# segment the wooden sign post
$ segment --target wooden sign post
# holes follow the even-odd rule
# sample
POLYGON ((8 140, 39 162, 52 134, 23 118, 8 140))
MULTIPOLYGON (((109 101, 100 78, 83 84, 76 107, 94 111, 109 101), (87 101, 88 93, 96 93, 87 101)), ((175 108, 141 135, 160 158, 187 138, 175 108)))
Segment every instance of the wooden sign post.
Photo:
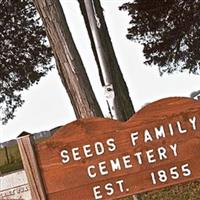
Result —
POLYGON ((129 121, 125 122, 99 118, 76 121, 65 126, 60 129, 48 140, 35 146, 36 156, 38 161, 41 174, 48 199, 72 200, 112 199, 156 189, 200 178, 200 172, 199 168, 200 160, 200 102, 187 98, 166 98, 148 105, 135 114, 129 121))
POLYGON ((33 143, 34 143, 32 138, 30 134, 26 132, 23 132, 18 136, 17 141, 21 157, 23 162, 24 170, 25 170, 29 185, 31 193, 32 199, 35 200, 46 200, 46 195, 42 181, 38 167, 38 165, 37 160, 35 155, 33 143))

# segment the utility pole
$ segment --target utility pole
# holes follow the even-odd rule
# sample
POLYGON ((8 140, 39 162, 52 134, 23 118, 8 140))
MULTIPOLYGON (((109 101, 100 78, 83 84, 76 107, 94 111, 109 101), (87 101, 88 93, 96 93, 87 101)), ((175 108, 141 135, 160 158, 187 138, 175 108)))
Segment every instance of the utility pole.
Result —
MULTIPOLYGON (((124 80, 115 55, 106 25, 103 14, 101 6, 99 0, 79 0, 81 10, 84 17, 85 22, 91 42, 92 48, 94 53, 95 59, 100 66, 100 72, 101 72, 100 76, 103 81, 104 86, 105 90, 105 94, 110 112, 112 118, 125 121, 134 114, 134 109, 130 98, 128 93, 128 89, 124 80), (127 97, 123 98, 120 97, 127 97)), ((138 200, 139 196, 133 195, 133 200, 138 200)))
POLYGON ((128 120, 134 113, 134 109, 129 94, 127 86, 125 82, 115 55, 110 37, 107 28, 102 9, 101 5, 99 0, 87 0, 81 1, 83 0, 78 0, 80 5, 81 10, 83 15, 90 39, 92 48, 94 53, 95 59, 99 68, 102 85, 105 89, 105 96, 111 112, 112 118, 124 121, 128 120))
POLYGON ((112 78, 109 70, 106 53, 104 50, 104 48, 101 41, 101 37, 97 27, 97 22, 94 15, 96 15, 94 13, 93 6, 91 1, 84 1, 87 14, 88 14, 88 18, 90 25, 95 46, 98 58, 100 65, 101 72, 103 79, 105 91, 105 95, 109 108, 111 116, 114 119, 119 119, 118 113, 116 111, 116 105, 114 100, 115 98, 112 81, 112 78))

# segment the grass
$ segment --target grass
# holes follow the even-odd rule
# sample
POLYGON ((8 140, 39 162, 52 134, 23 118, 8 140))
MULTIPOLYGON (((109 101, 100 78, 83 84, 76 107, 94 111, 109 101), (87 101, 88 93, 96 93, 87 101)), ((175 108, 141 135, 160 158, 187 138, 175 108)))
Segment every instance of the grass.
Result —
POLYGON ((0 150, 0 166, 7 165, 7 164, 15 162, 19 160, 20 158, 21 160, 19 150, 17 145, 15 144, 16 145, 12 145, 8 147, 7 146, 8 158, 7 158, 6 154, 6 150, 5 148, 1 149, 0 150))
MULTIPOLYGON (((200 200, 200 179, 199 181, 195 181, 182 184, 180 184, 162 189, 160 190, 155 190, 153 191, 140 194, 140 199, 143 200, 200 200)), ((130 197, 128 197, 119 199, 120 200, 131 200, 134 198, 130 197)))
POLYGON ((6 156, 6 148, 0 149, 0 174, 3 174, 23 168, 22 162, 19 151, 18 147, 15 143, 15 145, 10 145, 12 146, 7 147, 8 156, 6 156))
MULTIPOLYGON (((23 169, 23 166, 19 150, 17 143, 13 145, 7 147, 8 156, 6 156, 6 148, 0 149, 0 175, 3 174, 11 172, 16 170, 23 169)), ((35 141, 37 144, 47 139, 45 138, 41 138, 35 141)))
POLYGON ((21 169, 23 169, 23 165, 21 159, 17 160, 14 161, 16 162, 14 162, 0 166, 0 174, 4 174, 14 171, 21 169))
POLYGON ((160 190, 149 192, 143 195, 143 200, 149 199, 150 200, 200 200, 200 181, 192 181, 194 182, 190 182, 183 184, 181 184, 173 186, 160 190))

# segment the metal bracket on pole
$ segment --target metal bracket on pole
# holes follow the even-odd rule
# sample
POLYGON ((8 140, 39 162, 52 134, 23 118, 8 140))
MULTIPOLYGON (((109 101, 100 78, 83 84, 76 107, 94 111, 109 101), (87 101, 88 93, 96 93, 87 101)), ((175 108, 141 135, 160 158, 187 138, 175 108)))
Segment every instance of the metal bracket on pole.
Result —
POLYGON ((105 96, 108 106, 109 111, 112 119, 117 119, 117 116, 114 103, 115 95, 115 91, 114 93, 113 85, 111 84, 107 84, 109 85, 105 85, 104 88, 104 92, 105 96))
POLYGON ((190 96, 192 98, 198 100, 200 100, 200 90, 197 91, 193 92, 192 92, 190 96))
POLYGON ((104 86, 105 92, 105 96, 107 100, 112 100, 113 101, 115 97, 115 95, 113 87, 113 85, 111 84, 107 85, 104 86))

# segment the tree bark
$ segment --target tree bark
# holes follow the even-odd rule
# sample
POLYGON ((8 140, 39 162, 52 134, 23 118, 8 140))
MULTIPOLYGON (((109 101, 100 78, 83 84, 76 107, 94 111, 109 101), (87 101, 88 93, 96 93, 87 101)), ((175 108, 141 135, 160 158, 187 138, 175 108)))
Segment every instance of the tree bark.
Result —
POLYGON ((77 118, 97 117, 101 117, 103 116, 99 105, 97 101, 91 86, 80 56, 74 42, 67 23, 61 6, 59 0, 33 0, 34 3, 41 17, 46 30, 47 35, 55 57, 57 68, 63 84, 69 96, 77 118))
POLYGON ((78 0, 80 5, 80 6, 85 22, 87 28, 95 58, 100 64, 102 69, 104 64, 104 71, 100 75, 100 79, 103 75, 104 83, 107 84, 112 84, 115 95, 114 102, 114 107, 116 114, 116 118, 123 121, 127 120, 135 113, 130 96, 129 95, 128 89, 124 79, 117 60, 108 31, 104 17, 102 8, 99 0, 78 0), (90 5, 92 4, 93 8, 93 12, 92 10, 90 5), (96 22, 93 21, 94 17, 96 18, 96 22), (94 50, 94 46, 97 48, 94 50), (98 54, 98 58, 96 58, 97 56, 98 54))

